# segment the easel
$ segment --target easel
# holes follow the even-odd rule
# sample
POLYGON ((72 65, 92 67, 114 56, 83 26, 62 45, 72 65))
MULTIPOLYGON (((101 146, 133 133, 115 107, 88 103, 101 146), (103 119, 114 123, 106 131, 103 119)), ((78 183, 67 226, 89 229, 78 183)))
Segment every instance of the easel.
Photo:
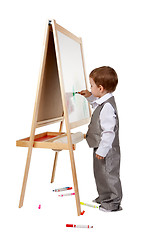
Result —
MULTIPOLYGON (((71 38, 80 44, 81 51, 82 57, 86 88, 87 90, 87 86, 82 47, 82 39, 77 37, 71 33, 67 30, 58 25, 55 20, 51 21, 49 20, 46 31, 44 45, 43 59, 40 71, 35 103, 33 115, 30 137, 26 138, 16 141, 16 145, 23 147, 28 147, 28 151, 23 181, 20 199, 19 204, 20 209, 23 205, 24 198, 26 187, 27 181, 31 158, 33 148, 46 148, 51 149, 56 151, 55 156, 54 163, 51 180, 51 184, 54 180, 56 167, 58 156, 58 150, 69 150, 71 165, 74 187, 76 201, 77 211, 78 217, 81 213, 80 200, 79 195, 74 156, 73 150, 75 150, 75 144, 72 142, 71 129, 77 126, 85 124, 89 122, 90 118, 84 119, 81 121, 70 124, 68 114, 65 96, 61 63, 57 33, 57 30, 62 33, 71 38), (48 103, 44 109, 42 106, 47 101, 52 102, 55 104, 53 100, 53 92, 47 94, 47 100, 43 100, 46 96, 45 89, 56 89, 55 95, 56 93, 60 101, 59 101, 57 110, 52 112, 51 108, 47 109, 48 103), (60 127, 59 132, 47 132, 35 135, 36 128, 50 124, 54 123, 56 122, 60 122, 60 127), (59 142, 54 142, 54 141, 63 137, 67 135, 67 143, 59 142), (62 133, 62 127, 65 119, 66 133, 62 133), (52 51, 55 51, 54 55, 53 55, 52 51), (53 65, 50 69, 49 65, 53 65), (52 78, 54 76, 54 84, 52 78)), ((89 107, 89 112, 91 117, 91 111, 89 107)))

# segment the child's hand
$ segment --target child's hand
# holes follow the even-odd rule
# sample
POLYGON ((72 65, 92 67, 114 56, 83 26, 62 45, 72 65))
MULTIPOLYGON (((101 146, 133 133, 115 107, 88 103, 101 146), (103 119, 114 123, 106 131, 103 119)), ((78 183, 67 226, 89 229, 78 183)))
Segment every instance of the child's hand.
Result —
POLYGON ((101 156, 96 154, 96 158, 99 159, 103 159, 105 158, 101 156))
POLYGON ((90 97, 92 95, 91 92, 90 92, 87 90, 83 90, 79 92, 77 92, 85 97, 90 97))

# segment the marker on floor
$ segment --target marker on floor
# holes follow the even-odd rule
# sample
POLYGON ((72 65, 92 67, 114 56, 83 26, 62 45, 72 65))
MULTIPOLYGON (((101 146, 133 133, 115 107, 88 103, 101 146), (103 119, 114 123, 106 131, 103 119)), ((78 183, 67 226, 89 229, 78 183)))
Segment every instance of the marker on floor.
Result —
POLYGON ((85 211, 83 210, 81 213, 81 215, 84 215, 85 211))
POLYGON ((55 189, 52 191, 57 192, 63 191, 70 190, 73 188, 71 187, 65 187, 63 188, 55 189))
POLYGON ((92 205, 86 203, 80 202, 81 205, 85 205, 86 206, 96 208, 100 208, 98 206, 92 205))
POLYGON ((57 195, 60 197, 68 196, 75 195, 75 193, 67 193, 69 194, 57 195))
POLYGON ((66 224, 66 227, 79 228, 93 228, 93 226, 87 225, 78 225, 70 224, 66 224))

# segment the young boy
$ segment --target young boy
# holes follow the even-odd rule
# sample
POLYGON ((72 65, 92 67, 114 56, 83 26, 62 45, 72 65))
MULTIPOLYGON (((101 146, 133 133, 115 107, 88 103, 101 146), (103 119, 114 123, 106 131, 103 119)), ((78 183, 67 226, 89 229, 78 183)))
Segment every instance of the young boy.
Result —
POLYGON ((121 184, 119 176, 120 164, 120 157, 119 134, 119 123, 117 109, 113 94, 112 93, 116 88, 118 82, 118 78, 116 73, 113 68, 104 66, 104 67, 97 68, 92 71, 89 76, 91 88, 91 93, 87 90, 81 90, 80 94, 87 98, 87 99, 95 110, 92 115, 91 121, 88 127, 88 131, 86 135, 86 139, 89 147, 93 148, 94 174, 97 189, 99 196, 93 201, 101 204, 99 209, 105 211, 117 211, 122 209, 120 205, 121 204, 122 194, 121 184))

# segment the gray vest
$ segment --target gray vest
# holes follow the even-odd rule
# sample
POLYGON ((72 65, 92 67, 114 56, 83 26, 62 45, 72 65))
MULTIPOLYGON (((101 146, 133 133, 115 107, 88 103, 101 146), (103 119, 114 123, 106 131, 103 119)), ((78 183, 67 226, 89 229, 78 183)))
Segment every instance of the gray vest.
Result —
POLYGON ((119 123, 117 109, 115 101, 113 96, 107 100, 100 105, 96 108, 92 115, 91 121, 88 127, 88 131, 86 135, 86 139, 89 146, 89 147, 94 148, 98 148, 99 144, 101 140, 101 134, 103 130, 102 129, 100 123, 100 113, 104 105, 108 102, 111 104, 115 111, 116 117, 116 124, 114 129, 115 135, 115 137, 112 144, 112 147, 116 147, 119 146, 119 123))

